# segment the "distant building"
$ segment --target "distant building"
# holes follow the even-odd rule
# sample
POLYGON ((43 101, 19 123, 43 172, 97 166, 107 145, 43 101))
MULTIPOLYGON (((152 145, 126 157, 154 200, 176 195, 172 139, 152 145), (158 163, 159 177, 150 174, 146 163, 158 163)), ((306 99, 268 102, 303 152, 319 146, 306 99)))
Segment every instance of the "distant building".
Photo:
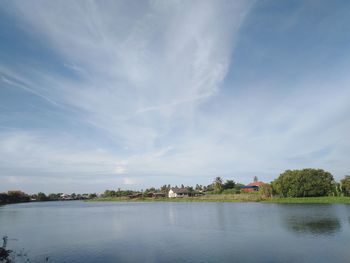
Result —
POLYGON ((260 187, 266 183, 263 182, 253 182, 245 186, 241 187, 241 191, 246 192, 250 192, 259 191, 260 187))
POLYGON ((166 194, 162 192, 156 192, 152 194, 152 197, 156 198, 161 197, 166 197, 166 194))
POLYGON ((127 196, 131 199, 137 198, 141 198, 142 197, 142 193, 137 193, 135 194, 129 195, 127 196))
POLYGON ((60 198, 63 200, 71 200, 72 199, 71 195, 67 194, 61 194, 60 198))
POLYGON ((171 188, 168 193, 168 197, 170 198, 179 197, 185 197, 200 196, 204 194, 201 192, 190 190, 186 188, 182 188, 174 187, 176 188, 171 188))
POLYGON ((169 191, 168 196, 169 198, 180 197, 187 197, 191 195, 191 192, 186 188, 180 188, 174 187, 176 188, 171 188, 169 191))

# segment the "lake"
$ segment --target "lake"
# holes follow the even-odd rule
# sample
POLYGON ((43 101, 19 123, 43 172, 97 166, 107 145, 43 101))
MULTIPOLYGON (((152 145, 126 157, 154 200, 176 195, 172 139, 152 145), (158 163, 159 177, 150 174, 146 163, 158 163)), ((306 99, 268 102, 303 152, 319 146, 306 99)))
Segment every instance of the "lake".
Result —
POLYGON ((65 201, 67 202, 43 202, 8 205, 0 207, 0 236, 8 235, 8 248, 17 251, 16 262, 23 262, 28 259, 32 262, 44 262, 47 256, 50 262, 350 262, 350 205, 308 205, 249 203, 188 203, 158 202, 142 203, 65 201))

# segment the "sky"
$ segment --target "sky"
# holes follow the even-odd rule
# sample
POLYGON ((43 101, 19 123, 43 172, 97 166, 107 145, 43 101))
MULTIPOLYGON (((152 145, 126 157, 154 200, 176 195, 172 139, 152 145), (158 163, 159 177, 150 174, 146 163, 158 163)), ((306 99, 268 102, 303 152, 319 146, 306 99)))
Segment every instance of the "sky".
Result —
POLYGON ((350 172, 350 1, 307 0, 275 1, 180 0, 122 1, 65 0, 59 1, 29 0, 1 0, 0 5, 0 191, 18 189, 28 192, 101 192, 107 189, 144 189, 152 186, 210 184, 216 176, 248 184, 256 175, 261 181, 270 182, 286 169, 319 168, 330 171, 337 181, 350 172))

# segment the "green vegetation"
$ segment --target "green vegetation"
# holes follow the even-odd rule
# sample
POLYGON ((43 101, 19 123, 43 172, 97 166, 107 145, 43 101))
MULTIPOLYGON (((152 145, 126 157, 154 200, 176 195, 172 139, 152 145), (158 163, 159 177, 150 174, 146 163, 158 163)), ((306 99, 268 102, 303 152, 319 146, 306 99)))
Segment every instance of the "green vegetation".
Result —
POLYGON ((271 198, 273 195, 273 189, 271 185, 272 184, 265 184, 261 186, 259 192, 263 197, 267 198, 271 198))
POLYGON ((221 192, 222 191, 223 183, 221 177, 216 177, 213 183, 214 190, 217 192, 221 192))
POLYGON ((342 194, 346 196, 350 196, 350 176, 349 175, 345 176, 341 181, 340 186, 340 191, 342 194))
POLYGON ((200 196, 194 197, 172 198, 163 197, 159 198, 145 197, 133 198, 131 199, 127 197, 103 197, 91 200, 88 202, 101 201, 115 201, 124 202, 122 201, 131 202, 259 202, 267 199, 262 198, 260 194, 256 193, 251 194, 211 194, 200 196))
POLYGON ((333 177, 330 173, 325 171, 321 169, 304 169, 302 170, 288 170, 281 174, 277 179, 272 182, 272 188, 274 193, 279 196, 284 197, 310 197, 327 196, 335 193, 336 186, 333 177))
MULTIPOLYGON (((304 169, 302 170, 288 170, 283 173, 276 179, 273 182, 262 185, 258 192, 254 192, 244 193, 240 191, 242 185, 236 183, 232 180, 223 181, 222 177, 216 177, 211 185, 203 186, 197 184, 194 191, 193 187, 181 185, 181 188, 187 188, 190 192, 195 191, 202 193, 202 196, 176 198, 156 197, 148 194, 154 192, 158 192, 167 193, 171 185, 165 185, 159 189, 153 188, 148 189, 144 192, 117 191, 106 191, 104 195, 95 201, 115 201, 148 202, 152 201, 183 202, 259 202, 282 203, 322 203, 326 204, 333 203, 337 203, 350 204, 350 187, 350 176, 345 176, 340 183, 336 183, 330 173, 320 169, 304 169)), ((258 179, 255 175, 254 182, 258 182, 258 179)))
POLYGON ((21 191, 15 190, 17 191, 9 191, 6 193, 0 193, 0 205, 16 203, 30 202, 37 201, 48 201, 69 200, 82 200, 96 198, 98 194, 76 194, 74 193, 70 195, 69 199, 65 199, 61 197, 62 193, 52 193, 48 195, 44 193, 40 192, 36 194, 29 195, 21 191))
POLYGON ((228 180, 224 181, 221 177, 216 177, 211 184, 204 186, 196 184, 195 189, 191 186, 180 185, 190 197, 172 198, 166 198, 171 186, 169 185, 164 185, 159 188, 152 187, 145 190, 138 191, 128 190, 107 190, 97 198, 97 194, 79 194, 63 195, 60 193, 46 195, 42 192, 30 196, 20 191, 10 191, 7 193, 0 193, 0 204, 4 204, 33 201, 74 200, 114 201, 147 202, 153 201, 182 202, 259 202, 282 203, 337 203, 350 204, 350 176, 345 176, 340 182, 336 182, 330 173, 321 169, 304 169, 300 170, 288 170, 283 173, 276 179, 270 183, 262 184, 255 175, 254 180, 259 185, 249 191, 241 191, 242 184, 237 183, 232 180, 228 180))
POLYGON ((131 199, 126 197, 119 197, 101 198, 89 200, 87 202, 105 201, 110 202, 253 202, 276 203, 299 204, 350 204, 350 197, 340 196, 311 197, 287 198, 276 197, 272 198, 268 198, 263 196, 259 193, 250 193, 248 194, 214 194, 196 197, 174 198, 157 198, 143 197, 131 199))
POLYGON ((6 193, 0 193, 0 205, 3 204, 16 203, 25 202, 29 202, 30 200, 30 196, 21 191, 9 191, 6 193))
POLYGON ((335 203, 342 204, 350 204, 350 197, 342 196, 324 196, 322 197, 300 197, 294 198, 296 197, 284 198, 272 198, 264 200, 264 202, 273 203, 279 203, 300 204, 337 204, 335 203))

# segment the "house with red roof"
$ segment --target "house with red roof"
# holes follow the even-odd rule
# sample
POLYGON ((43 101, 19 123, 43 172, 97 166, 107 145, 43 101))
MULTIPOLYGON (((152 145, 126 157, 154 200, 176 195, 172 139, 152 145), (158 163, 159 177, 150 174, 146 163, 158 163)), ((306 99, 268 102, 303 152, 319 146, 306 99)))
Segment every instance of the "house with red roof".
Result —
POLYGON ((246 192, 250 192, 259 191, 260 187, 266 183, 259 181, 261 182, 253 182, 245 186, 241 187, 241 191, 246 192))

